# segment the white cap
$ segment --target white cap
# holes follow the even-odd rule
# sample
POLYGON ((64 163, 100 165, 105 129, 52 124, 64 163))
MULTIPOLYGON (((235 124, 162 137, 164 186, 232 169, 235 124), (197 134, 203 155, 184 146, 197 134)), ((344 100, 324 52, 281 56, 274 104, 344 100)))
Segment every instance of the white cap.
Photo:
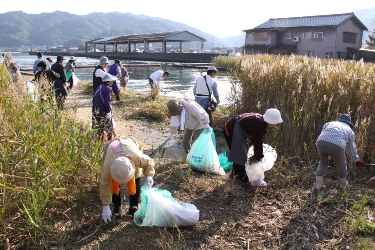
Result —
POLYGON ((113 179, 121 185, 126 183, 130 181, 133 177, 135 172, 135 168, 134 164, 129 158, 122 156, 120 157, 119 157, 114 161, 110 167, 110 174, 113 179))
POLYGON ((218 72, 218 70, 213 66, 209 66, 207 70, 208 72, 210 70, 218 72))
POLYGON ((268 123, 269 124, 278 124, 283 122, 283 121, 281 117, 280 111, 276 109, 267 109, 264 115, 263 116, 264 121, 268 123))
POLYGON ((116 77, 109 74, 106 74, 102 79, 103 82, 114 81, 118 80, 117 79, 116 77))

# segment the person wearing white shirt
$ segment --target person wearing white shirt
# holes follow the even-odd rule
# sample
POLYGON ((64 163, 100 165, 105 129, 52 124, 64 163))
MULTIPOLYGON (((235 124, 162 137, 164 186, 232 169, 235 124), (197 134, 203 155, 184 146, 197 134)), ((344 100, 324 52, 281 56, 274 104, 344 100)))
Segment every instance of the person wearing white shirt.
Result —
POLYGON ((209 123, 209 119, 208 115, 205 111, 199 104, 194 101, 187 99, 182 99, 178 103, 174 100, 170 100, 167 104, 171 120, 170 125, 170 134, 167 136, 170 140, 180 125, 180 130, 184 130, 183 141, 183 148, 181 153, 182 157, 182 162, 186 162, 186 157, 190 150, 191 146, 190 142, 193 135, 196 140, 204 129, 210 128, 209 123))
POLYGON ((355 135, 352 129, 353 127, 350 116, 346 114, 341 114, 338 119, 338 121, 334 121, 324 124, 322 131, 316 142, 317 148, 320 158, 319 164, 316 171, 316 190, 319 190, 323 188, 323 178, 327 170, 329 163, 329 156, 335 161, 337 167, 340 187, 343 189, 347 187, 348 183, 346 179, 347 175, 347 168, 346 153, 347 151, 353 163, 355 163, 357 167, 361 167, 365 164, 359 159, 355 142, 355 135))
POLYGON ((161 81, 165 78, 169 76, 169 72, 161 70, 157 70, 151 74, 149 78, 149 82, 151 89, 158 88, 156 89, 160 88, 160 81, 161 81))

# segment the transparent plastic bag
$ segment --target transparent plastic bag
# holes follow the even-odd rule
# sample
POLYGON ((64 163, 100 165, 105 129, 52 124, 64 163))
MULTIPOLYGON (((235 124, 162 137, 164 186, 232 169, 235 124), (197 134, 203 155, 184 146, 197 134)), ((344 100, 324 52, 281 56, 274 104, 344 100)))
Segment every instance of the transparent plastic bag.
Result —
POLYGON ((204 130, 196 140, 193 144, 187 156, 188 165, 192 168, 201 172, 225 175, 224 169, 220 165, 219 158, 215 148, 216 143, 214 144, 212 140, 214 138, 212 134, 213 134, 213 128, 204 129, 204 130))
MULTIPOLYGON (((267 184, 264 180, 265 177, 264 172, 270 170, 273 166, 277 158, 277 154, 275 150, 270 146, 266 144, 263 144, 263 153, 264 157, 258 162, 249 164, 249 162, 246 163, 246 172, 249 179, 249 180, 253 186, 267 186, 267 184)), ((254 153, 254 148, 255 147, 251 146, 248 152, 248 158, 250 158, 254 153)))
POLYGON ((76 73, 72 73, 73 81, 73 85, 76 86, 78 85, 79 78, 74 74, 76 73))
POLYGON ((134 217, 134 222, 139 226, 151 226, 167 227, 180 226, 178 227, 195 225, 199 219, 199 211, 194 204, 179 202, 174 199, 169 191, 156 188, 148 188, 147 185, 143 185, 141 195, 141 209, 135 212, 134 217))

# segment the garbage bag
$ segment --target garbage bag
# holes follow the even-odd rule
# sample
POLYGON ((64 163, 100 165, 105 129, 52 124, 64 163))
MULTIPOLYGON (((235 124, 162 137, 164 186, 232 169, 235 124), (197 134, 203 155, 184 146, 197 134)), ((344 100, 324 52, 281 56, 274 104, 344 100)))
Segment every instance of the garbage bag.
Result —
POLYGON ((73 85, 76 86, 78 85, 79 78, 76 76, 74 72, 72 73, 73 81, 73 85))
POLYGON ((32 100, 36 100, 37 96, 36 93, 35 89, 36 91, 36 85, 31 81, 33 80, 27 80, 25 85, 26 91, 27 89, 27 94, 31 96, 32 100))
MULTIPOLYGON (((264 172, 270 170, 273 166, 277 158, 277 154, 275 150, 270 146, 266 144, 263 144, 263 153, 264 157, 258 162, 249 164, 249 162, 246 163, 246 172, 249 179, 249 180, 253 186, 267 186, 267 184, 264 180, 265 177, 264 172)), ((254 148, 252 145, 249 149, 248 154, 248 158, 250 158, 254 153, 254 148)))
POLYGON ((136 211, 134 215, 134 222, 139 226, 150 226, 169 227, 180 226, 178 227, 195 225, 199 219, 199 211, 194 204, 179 202, 173 198, 169 191, 156 188, 149 188, 146 184, 142 186, 141 197, 141 209, 136 211))
POLYGON ((220 165, 219 158, 212 140, 213 128, 204 129, 204 130, 196 140, 193 144, 187 156, 188 165, 193 169, 201 172, 225 175, 224 169, 220 165))
POLYGON ((68 82, 71 77, 73 73, 74 72, 70 70, 65 74, 66 77, 66 79, 68 82))
POLYGON ((227 157, 225 150, 224 152, 219 154, 218 157, 219 157, 220 165, 224 170, 225 172, 229 172, 232 168, 233 166, 233 162, 230 162, 227 157))

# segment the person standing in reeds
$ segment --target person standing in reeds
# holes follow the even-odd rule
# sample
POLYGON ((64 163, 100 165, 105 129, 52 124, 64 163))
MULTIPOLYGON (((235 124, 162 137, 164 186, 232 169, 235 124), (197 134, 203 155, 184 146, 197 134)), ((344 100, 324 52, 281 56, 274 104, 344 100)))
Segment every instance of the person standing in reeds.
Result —
POLYGON ((345 189, 348 185, 348 181, 346 180, 347 174, 347 169, 346 152, 347 152, 357 167, 363 167, 364 163, 360 159, 357 153, 357 150, 355 142, 355 135, 352 129, 353 127, 350 116, 346 114, 340 114, 338 121, 334 121, 324 124, 321 133, 317 139, 316 144, 320 159, 316 172, 316 183, 315 187, 319 192, 323 187, 323 179, 329 164, 329 157, 333 159, 337 166, 340 188, 345 189))
POLYGON ((49 61, 48 61, 43 57, 43 53, 42 52, 38 52, 37 55, 38 59, 34 61, 33 71, 34 75, 39 71, 38 65, 40 61, 42 61, 46 62, 47 68, 47 70, 50 70, 51 69, 51 65, 50 65, 49 61))
POLYGON ((94 107, 95 111, 94 112, 95 121, 99 131, 98 131, 101 136, 104 142, 113 138, 114 136, 114 132, 112 116, 111 98, 113 81, 117 81, 117 78, 109 74, 108 74, 102 78, 103 82, 96 90, 94 97, 94 107))
MULTIPOLYGON (((67 96, 66 85, 66 79, 63 65, 63 61, 66 59, 61 55, 58 55, 57 58, 56 62, 52 65, 51 70, 52 70, 57 73, 58 73, 59 76, 54 82, 55 98, 56 96, 57 104, 59 109, 63 109, 67 96)), ((48 70, 48 65, 47 68, 48 70)))
POLYGON ((219 71, 214 67, 210 66, 207 71, 207 75, 203 76, 201 76, 197 79, 195 84, 193 88, 193 92, 195 96, 195 101, 202 106, 203 109, 208 113, 210 121, 210 125, 212 128, 212 113, 216 107, 216 106, 214 107, 210 106, 212 99, 212 95, 215 97, 217 106, 220 103, 220 100, 217 88, 217 83, 213 80, 219 71))
POLYGON ((35 82, 38 89, 39 95, 41 99, 42 103, 44 101, 51 100, 52 98, 52 83, 60 76, 51 70, 47 70, 47 66, 45 61, 40 61, 38 64, 39 71, 35 74, 34 81, 35 82))
POLYGON ((76 66, 75 62, 76 60, 74 56, 71 56, 69 61, 66 64, 64 70, 65 68, 65 71, 67 82, 69 82, 69 85, 67 89, 68 93, 73 93, 73 77, 74 69, 76 66))
POLYGON ((151 89, 151 93, 152 99, 155 99, 158 95, 158 94, 160 87, 160 83, 161 81, 169 76, 169 72, 161 70, 158 70, 154 72, 149 76, 149 84, 151 89))
POLYGON ((141 191, 140 188, 140 178, 142 175, 147 176, 146 179, 149 189, 153 184, 153 177, 155 173, 154 166, 154 161, 148 156, 144 154, 138 141, 133 137, 120 137, 107 142, 104 148, 104 152, 100 182, 100 196, 103 207, 102 218, 106 224, 111 221, 111 214, 110 204, 113 203, 114 207, 113 212, 116 217, 121 216, 121 192, 120 185, 125 184, 127 185, 127 192, 129 195, 129 209, 127 213, 128 215, 133 216, 138 209, 138 205, 141 191))
POLYGON ((122 86, 125 90, 127 85, 127 84, 129 80, 129 75, 127 69, 121 64, 120 63, 121 67, 121 73, 120 82, 121 88, 122 86))
POLYGON ((251 183, 248 178, 245 167, 247 161, 252 162, 260 161, 263 157, 263 139, 268 129, 275 126, 283 121, 279 110, 275 109, 267 109, 264 115, 255 112, 236 115, 231 118, 224 124, 223 131, 224 136, 230 152, 228 161, 233 162, 232 172, 229 178, 238 180, 242 182, 241 188, 247 191, 254 191, 257 189, 251 183), (254 155, 248 159, 247 156, 250 146, 248 142, 248 138, 254 146, 254 155))

